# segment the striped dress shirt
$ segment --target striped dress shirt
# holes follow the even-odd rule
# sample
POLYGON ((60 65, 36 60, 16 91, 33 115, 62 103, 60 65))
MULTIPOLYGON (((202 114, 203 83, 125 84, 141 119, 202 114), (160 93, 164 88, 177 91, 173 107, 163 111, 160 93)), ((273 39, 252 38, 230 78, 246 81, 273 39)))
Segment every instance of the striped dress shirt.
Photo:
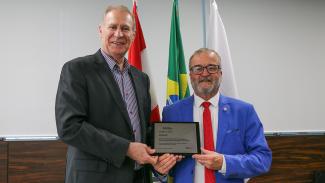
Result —
POLYGON ((101 52, 109 66, 110 69, 113 74, 115 80, 119 87, 120 91, 120 92, 124 100, 131 123, 136 142, 141 142, 141 133, 140 120, 138 111, 138 107, 136 97, 131 78, 129 74, 129 70, 130 66, 125 57, 124 62, 124 67, 121 71, 114 59, 101 50, 101 52))

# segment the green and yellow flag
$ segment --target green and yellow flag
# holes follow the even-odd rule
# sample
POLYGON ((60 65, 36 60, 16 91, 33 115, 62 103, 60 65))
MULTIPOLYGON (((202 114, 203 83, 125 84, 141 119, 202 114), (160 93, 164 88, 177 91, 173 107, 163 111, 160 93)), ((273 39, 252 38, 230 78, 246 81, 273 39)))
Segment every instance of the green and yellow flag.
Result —
POLYGON ((171 21, 170 39, 169 50, 169 63, 168 67, 167 90, 167 105, 173 104, 175 102, 188 96, 189 96, 189 88, 187 80, 187 75, 185 62, 182 41, 181 34, 179 24, 178 1, 179 0, 174 0, 173 5, 171 21))

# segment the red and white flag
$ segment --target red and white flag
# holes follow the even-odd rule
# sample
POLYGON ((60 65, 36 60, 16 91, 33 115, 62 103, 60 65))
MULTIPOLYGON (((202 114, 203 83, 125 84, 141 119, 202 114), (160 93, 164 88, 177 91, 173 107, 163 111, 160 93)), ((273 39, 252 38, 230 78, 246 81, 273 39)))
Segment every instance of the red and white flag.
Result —
MULTIPOLYGON (((146 46, 140 23, 137 12, 137 4, 135 0, 133 3, 133 14, 135 19, 136 27, 136 33, 135 38, 129 49, 128 54, 128 59, 130 64, 134 66, 138 69, 148 74, 148 75, 151 79, 151 73, 148 67, 148 61, 146 51, 146 46)), ((151 80, 150 84, 151 104, 151 113, 150 122, 155 122, 160 121, 160 118, 159 107, 157 103, 156 95, 154 89, 154 84, 151 80)))

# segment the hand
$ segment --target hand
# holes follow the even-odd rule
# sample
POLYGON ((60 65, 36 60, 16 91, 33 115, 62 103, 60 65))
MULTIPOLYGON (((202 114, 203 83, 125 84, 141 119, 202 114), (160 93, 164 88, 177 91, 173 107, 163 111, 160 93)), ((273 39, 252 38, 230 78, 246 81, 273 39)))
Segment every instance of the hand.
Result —
POLYGON ((176 164, 176 162, 180 161, 183 157, 183 156, 176 155, 170 154, 163 154, 163 155, 158 157, 158 159, 157 163, 153 165, 154 169, 159 172, 159 173, 164 175, 168 174, 169 170, 176 164))
POLYGON ((201 148, 201 150, 203 154, 196 154, 191 157, 193 158, 205 167, 209 169, 216 170, 220 170, 222 166, 223 162, 223 156, 220 154, 216 152, 212 151, 206 150, 203 148, 201 148))
POLYGON ((128 151, 127 152, 127 156, 134 160, 139 164, 145 164, 149 163, 152 164, 156 164, 158 157, 150 155, 156 151, 153 149, 152 149, 145 144, 136 142, 131 142, 129 145, 128 151))

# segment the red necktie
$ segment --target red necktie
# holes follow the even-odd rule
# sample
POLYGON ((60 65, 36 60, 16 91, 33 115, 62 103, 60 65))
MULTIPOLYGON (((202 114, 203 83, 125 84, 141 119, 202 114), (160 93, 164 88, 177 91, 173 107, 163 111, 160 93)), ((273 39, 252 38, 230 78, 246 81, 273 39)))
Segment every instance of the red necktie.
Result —
MULTIPOLYGON (((214 144, 213 134, 211 117, 211 113, 209 107, 211 103, 209 102, 203 102, 202 105, 204 107, 203 116, 203 120, 204 138, 204 149, 211 151, 215 151, 214 144)), ((205 168, 205 183, 216 183, 216 179, 215 177, 214 170, 209 169, 205 168)))

